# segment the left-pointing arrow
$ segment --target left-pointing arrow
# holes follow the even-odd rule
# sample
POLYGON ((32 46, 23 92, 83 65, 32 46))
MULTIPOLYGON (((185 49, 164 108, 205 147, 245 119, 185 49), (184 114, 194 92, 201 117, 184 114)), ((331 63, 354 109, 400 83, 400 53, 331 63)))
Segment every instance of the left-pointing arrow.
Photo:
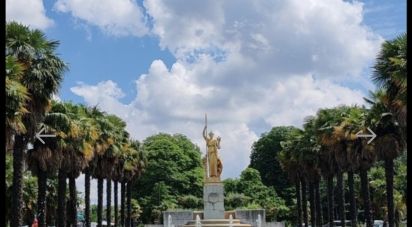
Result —
POLYGON ((46 143, 42 140, 42 137, 56 137, 56 135, 50 134, 43 134, 43 135, 41 134, 45 129, 43 125, 38 133, 36 133, 35 137, 41 142, 44 144, 46 143))

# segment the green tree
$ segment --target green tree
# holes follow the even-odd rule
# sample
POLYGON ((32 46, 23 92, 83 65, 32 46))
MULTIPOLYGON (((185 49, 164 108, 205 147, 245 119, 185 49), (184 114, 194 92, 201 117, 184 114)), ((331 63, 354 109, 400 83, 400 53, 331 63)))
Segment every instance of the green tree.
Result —
POLYGON ((296 208, 297 215, 296 216, 298 227, 302 226, 302 204, 301 179, 303 175, 301 170, 297 152, 301 149, 297 146, 299 143, 299 139, 301 139, 303 132, 297 131, 296 135, 294 135, 284 141, 281 142, 282 150, 278 153, 277 158, 281 165, 282 170, 286 172, 290 181, 295 184, 296 208))
POLYGON ((351 106, 342 118, 343 119, 340 125, 334 127, 334 133, 335 137, 345 143, 346 149, 346 159, 347 164, 346 168, 348 172, 348 183, 349 193, 350 211, 351 225, 354 226, 357 224, 357 211, 355 195, 354 184, 354 173, 360 171, 360 159, 362 152, 363 146, 368 146, 363 139, 356 136, 356 133, 365 128, 365 118, 367 114, 367 109, 355 106, 351 106))
MULTIPOLYGON (((327 177, 328 182, 328 190, 331 198, 332 196, 331 189, 334 175, 336 175, 337 183, 336 197, 337 201, 339 217, 343 227, 345 224, 346 217, 345 212, 345 202, 344 200, 345 196, 343 174, 349 169, 350 163, 348 159, 348 153, 346 141, 340 138, 341 132, 340 128, 338 127, 344 119, 350 109, 350 106, 340 106, 338 107, 318 110, 314 123, 312 131, 315 133, 317 142, 320 146, 319 150, 320 152, 320 167, 323 171, 323 175, 327 177), (326 165, 330 164, 330 166, 326 165)), ((333 221, 333 204, 329 203, 329 222, 333 221)), ((330 197, 329 201, 333 201, 330 197)))
POLYGON ((277 154, 281 151, 281 147, 280 142, 285 140, 289 134, 296 132, 298 129, 294 127, 289 126, 273 127, 269 132, 262 134, 258 141, 254 142, 251 153, 250 158, 250 163, 249 167, 253 168, 259 171, 260 175, 262 176, 262 180, 265 185, 274 187, 278 195, 285 200, 288 205, 291 205, 293 200, 293 186, 288 182, 287 175, 281 168, 279 162, 276 158, 277 154))
POLYGON ((404 33, 392 40, 385 41, 382 45, 381 49, 374 66, 374 72, 371 79, 378 85, 378 87, 387 91, 388 105, 388 109, 395 115, 395 119, 399 122, 402 132, 406 135, 406 126, 407 120, 406 116, 407 104, 407 34, 404 33))
POLYGON ((6 91, 6 98, 7 102, 6 107, 6 151, 12 150, 13 146, 14 134, 21 134, 27 132, 22 120, 23 114, 27 114, 28 112, 25 105, 29 98, 28 90, 21 82, 24 71, 22 64, 20 64, 14 56, 6 56, 6 79, 5 83, 6 91))
POLYGON ((132 187, 136 180, 141 177, 141 176, 146 170, 147 164, 147 160, 145 152, 141 149, 140 142, 134 140, 130 140, 130 149, 125 149, 131 153, 127 157, 125 162, 123 176, 126 183, 127 181, 127 219, 126 226, 132 226, 132 187))
POLYGON ((251 198, 247 196, 242 193, 228 192, 226 192, 225 195, 224 201, 225 209, 228 210, 233 210, 237 208, 247 207, 251 202, 252 198, 251 198))
POLYGON ((148 161, 146 170, 134 186, 134 198, 138 198, 139 202, 143 208, 142 218, 143 222, 148 223, 154 221, 156 215, 152 214, 153 212, 161 211, 167 208, 171 208, 177 206, 177 199, 184 195, 192 195, 198 197, 202 197, 203 171, 201 161, 201 154, 199 148, 195 145, 186 137, 180 134, 172 135, 162 133, 148 137, 144 140, 142 145, 142 149, 146 156, 148 161), (161 189, 167 191, 165 197, 159 196, 159 192, 154 189, 161 189), (159 182, 164 182, 160 186, 159 182))
MULTIPOLYGON (((319 147, 316 143, 315 135, 314 131, 317 129, 314 126, 314 122, 310 121, 306 121, 304 125, 304 131, 302 137, 296 141, 297 150, 299 151, 297 159, 301 166, 302 170, 302 175, 305 180, 305 184, 309 187, 307 187, 309 195, 310 209, 310 217, 312 226, 317 225, 321 225, 322 220, 321 215, 320 209, 321 207, 319 195, 319 183, 321 175, 321 171, 319 165, 319 147)), ((306 193, 306 189, 304 192, 306 193)))
POLYGON ((203 201, 201 198, 191 195, 182 195, 184 196, 179 196, 177 199, 177 203, 178 207, 185 209, 202 209, 203 205, 203 201))
POLYGON ((23 159, 23 153, 28 143, 34 139, 34 136, 38 129, 37 126, 43 119, 45 114, 50 106, 50 101, 52 94, 56 93, 61 83, 66 66, 64 62, 59 58, 55 52, 59 43, 58 41, 48 40, 40 30, 32 30, 28 27, 14 22, 6 23, 6 56, 12 56, 16 58, 18 63, 22 64, 24 71, 20 83, 25 87, 30 95, 31 99, 27 100, 25 108, 28 112, 22 115, 22 122, 26 131, 23 133, 18 133, 14 135, 13 153, 14 157, 13 162, 13 188, 12 219, 11 223, 12 227, 21 226, 22 185, 23 159))
POLYGON ((407 34, 405 33, 392 40, 385 41, 377 58, 374 67, 375 71, 372 77, 373 81, 379 86, 379 88, 384 90, 385 95, 380 97, 381 104, 375 104, 373 108, 378 109, 382 109, 378 106, 385 106, 385 109, 380 114, 393 113, 393 119, 390 117, 382 117, 375 129, 380 131, 375 142, 378 153, 385 162, 387 199, 388 213, 388 219, 389 227, 393 227, 395 220, 393 190, 393 160, 402 150, 403 145, 406 141, 406 130, 407 120, 406 116, 407 104, 407 34), (398 125, 390 124, 395 121, 398 125), (398 127, 400 132, 395 132, 398 127))
POLYGON ((390 96, 386 90, 379 90, 372 95, 372 99, 367 100, 373 104, 368 116, 368 124, 377 136, 373 142, 374 149, 379 159, 384 161, 385 165, 386 190, 387 200, 388 223, 390 227, 393 227, 395 223, 395 216, 393 192, 394 188, 393 184, 394 174, 394 159, 402 153, 406 147, 406 141, 403 139, 402 130, 394 114, 390 112, 390 96))
MULTIPOLYGON (((286 205, 285 201, 277 195, 273 187, 269 187, 263 184, 260 174, 256 169, 251 168, 247 168, 241 172, 240 179, 226 179, 224 182, 225 186, 225 193, 230 196, 228 199, 229 205, 234 205, 241 204, 243 208, 264 208, 266 211, 266 220, 285 220, 288 216, 290 209, 286 205), (226 190, 227 189, 234 189, 234 191, 230 191, 226 190), (240 199, 245 199, 241 203, 240 199), (243 203, 248 202, 246 205, 243 203)), ((233 209, 239 207, 232 207, 233 209)))
MULTIPOLYGON (((85 113, 89 120, 91 118, 90 125, 94 129, 95 135, 98 135, 94 140, 92 144, 93 155, 93 159, 89 162, 87 167, 84 169, 85 177, 85 221, 86 227, 90 227, 90 221, 92 220, 92 216, 90 202, 90 183, 91 175, 97 176, 100 169, 96 168, 98 156, 103 154, 108 147, 111 142, 110 137, 108 134, 109 132, 107 121, 104 119, 105 113, 101 111, 96 107, 85 108, 85 113)), ((95 221, 97 222, 97 205, 96 208, 96 213, 93 213, 94 217, 96 217, 95 221)))

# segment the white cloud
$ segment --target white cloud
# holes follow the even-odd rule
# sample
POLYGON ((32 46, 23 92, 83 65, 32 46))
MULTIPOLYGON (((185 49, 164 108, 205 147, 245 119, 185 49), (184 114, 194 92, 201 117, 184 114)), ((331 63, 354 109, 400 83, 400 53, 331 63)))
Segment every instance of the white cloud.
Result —
POLYGON ((53 95, 52 93, 52 100, 56 101, 57 102, 61 102, 61 98, 57 95, 59 94, 54 93, 53 95))
POLYGON ((74 93, 84 98, 89 105, 98 105, 105 111, 117 115, 126 121, 128 130, 132 137, 142 140, 148 136, 159 132, 176 133, 184 133, 205 152, 204 143, 201 133, 204 125, 204 114, 208 112, 209 128, 222 137, 222 148, 220 154, 224 163, 223 177, 235 177, 249 164, 250 147, 258 138, 258 133, 252 129, 255 120, 260 119, 270 126, 285 125, 292 125, 300 127, 305 116, 315 114, 317 109, 321 107, 331 107, 340 104, 361 104, 363 93, 340 86, 326 80, 314 80, 311 75, 293 77, 273 83, 266 89, 261 87, 262 91, 254 90, 246 90, 240 91, 198 85, 192 81, 192 72, 177 62, 169 71, 160 60, 153 62, 148 74, 140 76, 136 84, 138 93, 136 99, 128 104, 122 104, 119 99, 110 94, 119 89, 113 82, 102 82, 94 86, 84 84, 71 88, 74 93), (111 89, 106 85, 111 84, 111 89))
MULTIPOLYGON (((145 0, 144 4, 148 14, 153 18, 153 27, 152 32, 160 38, 160 46, 169 49, 178 58, 183 60, 198 53, 222 52, 228 55, 237 55, 237 58, 252 62, 258 62, 257 66, 266 72, 279 73, 291 72, 299 74, 309 72, 322 77, 339 77, 353 76, 359 74, 364 65, 374 57, 383 39, 369 30, 362 22, 363 18, 363 4, 358 2, 345 2, 340 0, 284 1, 236 1, 193 2, 187 5, 187 1, 177 0, 145 0)), ((268 75, 262 75, 265 80, 268 75)))
POLYGON ((75 18, 90 25, 96 26, 108 34, 116 36, 125 36, 129 35, 136 36, 142 36, 148 32, 145 23, 145 19, 141 9, 134 0, 59 0, 54 4, 54 9, 60 12, 69 13, 75 18))
POLYGON ((145 0, 144 5, 153 25, 151 32, 159 37, 159 45, 170 50, 177 60, 169 69, 161 60, 154 60, 146 74, 140 75, 136 81, 137 96, 132 102, 125 104, 119 101, 123 93, 114 81, 103 81, 96 85, 79 84, 71 89, 74 93, 84 98, 88 105, 97 105, 105 111, 116 114, 127 122, 127 128, 134 138, 142 140, 148 136, 160 132, 185 134, 205 152, 204 142, 201 134, 204 124, 204 114, 208 112, 209 128, 222 138, 221 154, 224 166, 223 177, 236 177, 248 165, 251 145, 262 132, 270 130, 271 126, 286 125, 302 126, 304 117, 315 114, 318 108, 331 107, 343 104, 362 104, 365 90, 371 86, 365 82, 362 72, 375 57, 382 39, 362 24, 363 10, 361 3, 336 0, 288 1, 219 1, 145 0), (346 81, 356 85, 351 87, 343 86, 346 81))
POLYGON ((21 23, 27 25, 31 26, 32 28, 41 29, 45 29, 50 27, 54 24, 53 20, 47 17, 44 6, 42 0, 6 0, 6 21, 16 21, 21 23))

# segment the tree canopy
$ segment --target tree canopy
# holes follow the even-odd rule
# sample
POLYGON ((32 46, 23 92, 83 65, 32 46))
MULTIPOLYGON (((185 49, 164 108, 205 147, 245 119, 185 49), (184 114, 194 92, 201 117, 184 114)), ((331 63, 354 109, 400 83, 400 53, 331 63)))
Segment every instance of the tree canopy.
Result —
POLYGON ((169 134, 161 133, 149 137, 144 140, 142 146, 143 151, 147 156, 148 164, 146 170, 134 187, 133 191, 138 199, 143 209, 142 217, 145 222, 155 220, 159 210, 164 210, 170 208, 190 208, 187 204, 192 204, 197 206, 192 208, 198 208, 199 201, 188 202, 192 197, 187 197, 191 195, 197 198, 202 198, 202 188, 203 174, 200 149, 185 136, 180 134, 171 135, 169 134))
POLYGON ((292 186, 288 180, 288 176, 282 169, 279 162, 276 157, 278 153, 282 150, 281 144, 280 143, 288 138, 292 135, 298 133, 299 129, 292 126, 282 126, 278 127, 274 127, 268 132, 263 134, 257 141, 253 143, 250 158, 250 163, 249 167, 253 168, 259 171, 262 179, 263 184, 269 186, 273 186, 279 196, 286 199, 286 203, 290 204, 292 199, 293 195, 291 195, 291 186, 292 186))

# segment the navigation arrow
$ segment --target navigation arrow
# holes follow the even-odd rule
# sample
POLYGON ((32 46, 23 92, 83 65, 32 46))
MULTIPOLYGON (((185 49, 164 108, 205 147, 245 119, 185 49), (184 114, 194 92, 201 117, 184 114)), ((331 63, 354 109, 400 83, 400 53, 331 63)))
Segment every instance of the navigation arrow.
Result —
POLYGON ((356 135, 358 138, 363 137, 367 137, 365 138, 371 137, 371 139, 366 143, 368 144, 373 141, 376 137, 376 135, 369 127, 367 128, 368 130, 371 134, 359 134, 363 132, 361 131, 359 131, 356 135))
POLYGON ((49 134, 45 134, 41 135, 41 133, 45 130, 44 125, 43 125, 38 133, 36 133, 35 137, 41 142, 44 144, 46 143, 42 140, 42 137, 56 137, 56 135, 49 134))

